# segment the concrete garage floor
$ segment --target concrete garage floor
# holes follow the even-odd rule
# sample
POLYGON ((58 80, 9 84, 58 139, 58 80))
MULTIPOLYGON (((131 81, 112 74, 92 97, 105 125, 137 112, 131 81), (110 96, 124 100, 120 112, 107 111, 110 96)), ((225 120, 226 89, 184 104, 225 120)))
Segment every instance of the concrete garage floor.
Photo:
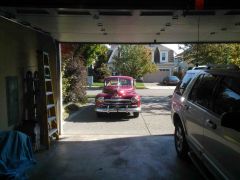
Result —
POLYGON ((94 112, 94 106, 92 102, 81 108, 80 111, 67 118, 63 126, 64 134, 59 141, 54 143, 49 151, 45 151, 40 153, 36 153, 37 165, 31 170, 30 179, 35 180, 50 180, 54 179, 58 180, 75 179, 85 180, 89 179, 118 180, 127 180, 180 179, 203 179, 190 160, 188 161, 182 161, 178 159, 175 151, 173 134, 174 128, 170 116, 170 100, 169 95, 171 95, 173 90, 143 90, 139 92, 142 97, 142 112, 138 118, 115 114, 109 115, 103 118, 97 118, 94 112))
POLYGON ((155 135, 157 136, 143 136, 92 141, 76 141, 76 138, 71 139, 70 137, 61 139, 60 142, 56 143, 52 146, 50 151, 46 151, 42 153, 36 154, 38 162, 31 172, 30 179, 35 180, 52 180, 81 179, 85 180, 92 179, 97 179, 104 180, 108 179, 119 180, 137 180, 172 179, 203 179, 190 161, 185 162, 178 159, 175 153, 173 136, 155 135))

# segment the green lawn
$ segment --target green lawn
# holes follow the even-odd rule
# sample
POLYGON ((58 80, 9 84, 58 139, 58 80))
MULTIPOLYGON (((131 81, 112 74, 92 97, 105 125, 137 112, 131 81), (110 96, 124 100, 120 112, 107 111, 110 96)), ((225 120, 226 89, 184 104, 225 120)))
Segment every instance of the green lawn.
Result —
POLYGON ((139 89, 145 89, 144 83, 140 82, 136 82, 136 88, 139 89))
MULTIPOLYGON (((136 84, 136 88, 139 89, 145 89, 144 83, 140 82, 137 82, 136 84)), ((98 87, 102 88, 104 85, 102 82, 94 82, 92 86, 93 87, 98 87)))
POLYGON ((95 87, 103 87, 104 85, 104 83, 102 82, 94 82, 92 86, 95 87))

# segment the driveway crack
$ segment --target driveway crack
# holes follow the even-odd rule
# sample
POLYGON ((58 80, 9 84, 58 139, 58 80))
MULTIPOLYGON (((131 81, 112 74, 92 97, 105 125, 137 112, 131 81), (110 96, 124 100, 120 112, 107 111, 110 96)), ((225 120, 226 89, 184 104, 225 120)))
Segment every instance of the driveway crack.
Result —
POLYGON ((146 128, 150 136, 151 135, 152 135, 149 128, 143 115, 141 114, 140 114, 142 118, 146 128))

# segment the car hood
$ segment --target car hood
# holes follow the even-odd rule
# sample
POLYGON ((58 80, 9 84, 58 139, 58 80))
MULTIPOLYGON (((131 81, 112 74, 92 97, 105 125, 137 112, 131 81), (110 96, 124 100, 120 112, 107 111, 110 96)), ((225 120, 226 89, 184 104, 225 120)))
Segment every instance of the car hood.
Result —
POLYGON ((101 93, 97 96, 103 96, 107 98, 107 97, 111 98, 113 96, 118 97, 122 97, 122 98, 136 95, 135 89, 134 88, 130 86, 123 87, 119 87, 115 86, 117 87, 106 87, 103 89, 103 93, 101 93))

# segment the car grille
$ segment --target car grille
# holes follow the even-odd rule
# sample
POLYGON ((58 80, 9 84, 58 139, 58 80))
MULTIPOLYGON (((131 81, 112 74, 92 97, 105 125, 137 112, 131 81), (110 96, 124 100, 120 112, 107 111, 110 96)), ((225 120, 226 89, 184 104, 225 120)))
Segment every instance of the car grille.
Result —
POLYGON ((114 106, 115 105, 122 106, 131 105, 131 100, 129 99, 105 99, 104 101, 104 105, 114 106))

